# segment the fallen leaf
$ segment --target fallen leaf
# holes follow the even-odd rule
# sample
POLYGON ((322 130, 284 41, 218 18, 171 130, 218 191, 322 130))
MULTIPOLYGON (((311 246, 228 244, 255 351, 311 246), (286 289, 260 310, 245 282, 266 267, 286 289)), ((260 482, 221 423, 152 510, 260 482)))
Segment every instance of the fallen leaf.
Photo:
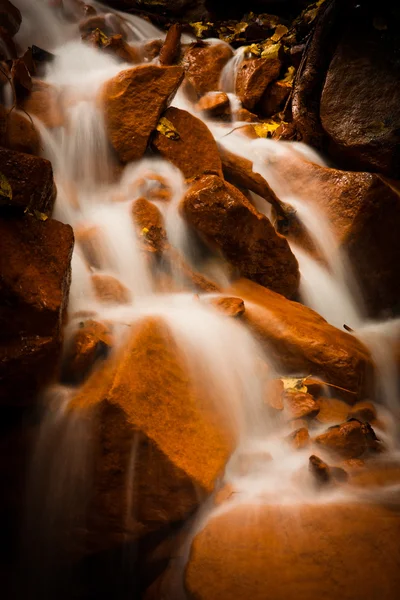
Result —
POLYGON ((161 117, 157 125, 156 129, 163 135, 169 139, 174 140, 179 140, 180 136, 178 132, 172 123, 165 117, 161 117))
POLYGON ((48 220, 49 217, 46 214, 39 211, 35 209, 33 212, 34 216, 39 220, 44 221, 48 220))
POLYGON ((12 200, 12 189, 5 175, 0 172, 0 197, 7 198, 8 200, 12 200))
POLYGON ((273 35, 270 39, 275 42, 279 41, 288 31, 288 28, 284 25, 281 24, 277 26, 273 35))
POLYGON ((278 58, 279 53, 281 49, 281 45, 278 41, 278 43, 269 44, 265 46, 261 54, 262 59, 263 58, 278 58))
POLYGON ((253 127, 258 137, 262 138, 266 138, 272 134, 280 125, 280 123, 272 122, 265 122, 261 123, 253 124, 253 127))
POLYGON ((296 378, 282 377, 281 380, 283 383, 284 389, 285 391, 294 390, 297 392, 300 392, 307 393, 308 389, 304 384, 304 382, 305 378, 296 378))

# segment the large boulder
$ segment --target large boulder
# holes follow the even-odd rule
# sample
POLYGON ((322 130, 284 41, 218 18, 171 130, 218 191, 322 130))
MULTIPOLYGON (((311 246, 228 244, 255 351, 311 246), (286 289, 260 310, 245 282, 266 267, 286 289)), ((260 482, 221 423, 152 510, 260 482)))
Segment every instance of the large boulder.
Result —
POLYGON ((186 194, 181 208, 186 219, 204 239, 223 253, 240 274, 289 297, 293 296, 297 291, 299 280, 298 264, 285 238, 277 233, 268 219, 256 210, 243 194, 232 185, 213 175, 207 175, 195 182, 186 194))
MULTIPOLYGON (((374 600, 379 597, 385 600, 396 600, 400 584, 400 573, 398 567, 400 559, 400 513, 372 504, 328 504, 311 505, 257 505, 245 504, 233 507, 212 517, 194 539, 185 573, 185 586, 190 600, 243 600, 250 597, 254 600, 316 600, 320 598, 335 600, 339 597, 345 600, 374 600)), ((173 590, 163 597, 169 600, 176 597, 173 590)))
POLYGON ((182 63, 185 70, 185 75, 186 79, 194 90, 198 98, 208 92, 215 91, 220 89, 219 82, 222 70, 233 55, 233 51, 229 45, 224 43, 210 43, 199 42, 191 45, 186 52, 182 63))
POLYGON ((171 162, 180 169, 186 178, 190 178, 207 173, 214 173, 222 177, 222 167, 217 145, 213 136, 206 125, 199 119, 186 111, 171 106, 163 116, 173 127, 177 135, 177 139, 169 137, 161 132, 157 131, 153 141, 154 148, 160 153, 162 157, 171 162))
POLYGON ((337 387, 335 393, 342 395, 351 403, 364 398, 369 387, 372 364, 369 352, 357 338, 328 324, 321 316, 304 305, 291 301, 272 291, 247 280, 241 280, 234 283, 226 292, 243 298, 246 308, 243 318, 256 334, 277 366, 288 373, 320 376, 324 381, 337 387))
POLYGON ((61 349, 62 335, 62 327, 66 312, 71 272, 70 267, 73 245, 73 233, 71 227, 50 219, 44 221, 27 215, 22 218, 0 218, 0 234, 2 249, 0 256, 0 326, 2 333, 2 340, 0 350, 0 375, 1 387, 0 402, 5 403, 26 402, 34 397, 39 388, 43 387, 54 375, 61 349))
POLYGON ((101 94, 109 140, 122 163, 140 159, 145 152, 151 132, 155 129, 161 114, 166 108, 169 102, 173 97, 183 78, 183 70, 177 66, 165 67, 148 64, 123 71, 107 82, 104 86, 101 94))

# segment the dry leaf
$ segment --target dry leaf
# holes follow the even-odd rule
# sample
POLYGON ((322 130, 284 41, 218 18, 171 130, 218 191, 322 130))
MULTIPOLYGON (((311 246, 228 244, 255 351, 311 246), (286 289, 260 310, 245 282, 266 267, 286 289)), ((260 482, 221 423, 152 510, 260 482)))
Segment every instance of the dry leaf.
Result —
POLYGON ((7 200, 12 200, 12 189, 5 175, 0 172, 0 197, 5 198, 9 199, 7 200))
POLYGON ((39 220, 44 221, 48 220, 49 217, 46 214, 39 211, 35 209, 33 212, 34 216, 39 220))
POLYGON ((265 122, 261 123, 253 124, 253 127, 258 137, 262 138, 266 138, 272 134, 280 125, 280 123, 272 122, 265 122))
POLYGON ((306 378, 296 378, 282 377, 281 380, 283 382, 284 390, 286 391, 293 390, 297 392, 300 392, 307 393, 308 389, 304 384, 304 379, 306 378))
POLYGON ((288 28, 284 25, 281 24, 277 26, 273 35, 270 39, 275 42, 279 41, 288 31, 288 28))
POLYGON ((172 123, 165 117, 161 117, 157 125, 156 129, 163 135, 169 139, 174 140, 179 140, 180 136, 178 132, 172 123))

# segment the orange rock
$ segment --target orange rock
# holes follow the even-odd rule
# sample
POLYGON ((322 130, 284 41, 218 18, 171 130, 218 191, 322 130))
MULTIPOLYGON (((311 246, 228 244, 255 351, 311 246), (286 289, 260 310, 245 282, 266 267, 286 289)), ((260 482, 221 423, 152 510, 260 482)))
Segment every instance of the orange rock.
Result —
POLYGON ((171 139, 157 131, 153 140, 153 146, 162 157, 171 162, 180 169, 187 179, 209 172, 222 176, 222 167, 217 146, 213 136, 205 124, 199 119, 188 112, 171 106, 163 115, 173 126, 179 135, 179 139, 171 139))
POLYGON ((169 272, 177 271, 182 279, 189 285, 193 286, 193 289, 202 292, 221 292, 220 288, 215 283, 199 273, 193 270, 183 258, 177 250, 171 246, 168 246, 164 252, 163 259, 164 257, 164 268, 167 267, 169 272))
POLYGON ((35 210, 50 216, 53 210, 55 199, 55 188, 51 163, 45 159, 26 154, 5 149, 0 147, 0 168, 2 175, 6 177, 12 193, 10 197, 2 194, 0 197, 0 207, 8 206, 21 209, 21 211, 28 210, 33 214, 35 210))
POLYGON ((105 324, 90 319, 81 323, 79 328, 75 332, 67 348, 63 363, 62 376, 62 380, 68 383, 81 383, 88 375, 97 361, 105 358, 108 354, 110 349, 113 345, 113 339, 110 327, 105 324))
POLYGON ((121 34, 113 35, 109 37, 102 33, 99 28, 83 36, 85 42, 93 46, 111 54, 124 62, 132 64, 137 64, 141 62, 141 55, 140 51, 130 45, 126 42, 121 34))
POLYGON ((187 193, 182 205, 183 214, 191 225, 196 229, 206 241, 222 252, 225 257, 241 274, 288 296, 294 295, 297 290, 299 279, 298 264, 285 238, 277 234, 269 220, 255 209, 243 194, 234 187, 215 176, 207 175, 194 183, 187 193))
POLYGON ((364 422, 371 422, 376 420, 377 414, 376 409, 372 402, 364 401, 365 402, 360 402, 353 406, 349 413, 349 417, 357 419, 364 422))
POLYGON ((306 427, 302 427, 297 429, 287 436, 286 439, 291 445, 294 449, 300 450, 306 448, 310 443, 310 438, 308 430, 306 427))
POLYGON ((124 163, 141 158, 145 151, 151 132, 155 129, 161 114, 165 109, 179 86, 183 77, 183 70, 179 67, 163 67, 147 64, 123 71, 110 80, 104 85, 101 96, 104 107, 106 124, 110 141, 120 160, 124 163))
POLYGON ((160 319, 148 318, 138 323, 120 351, 91 376, 72 402, 71 409, 75 415, 86 415, 92 407, 95 421, 93 446, 98 453, 94 461, 92 504, 89 505, 84 535, 91 549, 97 551, 112 548, 118 540, 134 540, 155 532, 163 533, 168 526, 184 522, 213 490, 216 480, 221 474, 233 447, 235 432, 231 431, 214 406, 208 388, 196 389, 188 376, 183 350, 177 346, 168 328, 160 319), (134 471, 131 481, 130 494, 126 493, 126 482, 132 467, 134 471))
POLYGON ((223 92, 210 92, 201 97, 201 98, 196 105, 196 110, 201 111, 208 117, 214 118, 221 116, 230 116, 230 104, 229 97, 223 92))
POLYGON ((319 413, 319 405, 310 394, 302 392, 287 390, 284 394, 284 409, 289 419, 313 418, 319 413))
POLYGON ((125 304, 131 302, 131 295, 128 289, 117 279, 111 275, 101 274, 94 274, 91 278, 97 299, 102 302, 107 303, 125 304))
POLYGON ((181 48, 181 35, 182 25, 179 23, 174 23, 169 28, 164 42, 160 52, 159 60, 161 65, 165 66, 172 65, 176 62, 179 56, 181 48))
MULTIPOLYGON (((398 510, 389 510, 379 505, 356 503, 343 504, 265 505, 244 503, 211 517, 194 539, 185 572, 185 587, 189 597, 198 600, 262 600, 269 598, 276 600, 335 600, 339 597, 344 600, 375 599, 396 600, 400 584, 400 573, 398 567, 400 559, 400 519, 398 510)), ((164 598, 171 600, 176 597, 174 588, 164 598)))
POLYGON ((260 100, 260 113, 266 117, 274 115, 284 108, 285 103, 291 91, 292 87, 291 82, 277 81, 268 86, 260 100))
POLYGON ((4 107, 0 105, 0 123, 3 118, 5 125, 4 133, 0 129, 0 144, 8 149, 29 154, 38 155, 41 149, 41 140, 38 132, 30 120, 24 116, 15 109, 11 111, 5 111, 4 107))
POLYGON ((237 121, 243 121, 252 123, 256 123, 259 122, 259 118, 256 114, 251 112, 244 108, 240 108, 235 114, 235 117, 237 121))
POLYGON ((185 70, 185 76, 199 97, 211 91, 219 90, 219 80, 223 68, 233 55, 232 50, 229 45, 221 43, 211 44, 202 42, 192 44, 185 53, 183 61, 183 66, 185 70))
POLYGON ((102 241, 102 236, 100 228, 96 226, 83 226, 75 228, 76 241, 79 245, 86 260, 90 266, 99 269, 107 267, 107 258, 105 255, 105 250, 102 241))
POLYGON ((226 296, 217 296, 219 297, 209 298, 205 297, 204 300, 209 303, 226 316, 233 317, 237 317, 243 315, 245 311, 245 308, 243 300, 239 298, 226 296))
POLYGON ((265 396, 267 404, 276 410, 282 411, 284 408, 283 398, 284 394, 284 385, 281 379, 269 380, 266 387, 266 392, 265 396))
POLYGON ((136 225, 138 234, 143 241, 145 247, 152 252, 162 253, 166 246, 167 242, 167 238, 162 215, 158 208, 153 204, 144 198, 139 198, 132 203, 132 213, 135 225, 136 225))
POLYGON ((278 77, 281 67, 281 61, 277 58, 255 58, 242 61, 238 69, 236 80, 236 94, 241 101, 244 107, 250 110, 254 107, 261 98, 268 85, 278 77))
POLYGON ((357 458, 369 449, 371 443, 376 439, 372 429, 356 420, 351 420, 343 424, 330 427, 326 432, 317 436, 314 441, 318 445, 325 450, 334 455, 339 456, 345 459, 357 458))
POLYGON ((242 297, 246 305, 246 312, 243 318, 254 331, 278 367, 288 373, 299 374, 313 373, 327 382, 340 387, 335 390, 352 403, 365 396, 365 392, 369 387, 373 368, 369 352, 357 338, 330 325, 319 315, 310 309, 296 302, 292 302, 268 289, 248 280, 239 280, 224 292, 242 297))
POLYGON ((332 478, 331 470, 327 464, 315 455, 309 456, 309 470, 316 482, 320 485, 325 485, 331 482, 332 478))
POLYGON ((47 83, 38 80, 33 82, 32 90, 30 94, 24 102, 22 106, 25 112, 34 116, 43 122, 46 127, 50 128, 61 127, 64 123, 64 117, 60 101, 60 93, 55 87, 47 83))
POLYGON ((351 407, 344 402, 333 398, 320 397, 318 400, 318 404, 320 409, 316 419, 322 423, 333 424, 339 424, 347 420, 351 407))

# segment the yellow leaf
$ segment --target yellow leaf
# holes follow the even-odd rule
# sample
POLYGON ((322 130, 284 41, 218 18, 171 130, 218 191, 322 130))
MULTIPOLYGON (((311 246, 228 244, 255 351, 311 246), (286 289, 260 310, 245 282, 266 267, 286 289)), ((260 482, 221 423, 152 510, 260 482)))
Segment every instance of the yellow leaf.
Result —
POLYGON ((12 189, 5 175, 0 172, 0 197, 6 198, 10 200, 12 200, 12 189))
POLYGON ((283 383, 284 389, 285 391, 294 390, 294 391, 307 393, 308 389, 304 384, 304 378, 296 378, 282 377, 281 379, 283 383))
POLYGON ((265 46, 263 52, 262 50, 261 57, 264 58, 277 58, 281 48, 281 44, 279 43, 273 43, 275 44, 270 44, 265 46))
POLYGON ((33 210, 34 215, 38 220, 45 221, 48 219, 48 215, 39 211, 35 209, 34 212, 33 210))
POLYGON ((273 121, 269 122, 266 122, 254 124, 253 127, 258 137, 263 138, 265 138, 272 134, 280 125, 280 123, 272 122, 273 121))
POLYGON ((107 35, 98 28, 97 27, 94 33, 98 33, 100 42, 103 46, 107 44, 109 39, 107 35))
POLYGON ((292 83, 293 81, 294 76, 295 72, 295 68, 294 66, 290 66, 286 72, 284 76, 280 81, 286 83, 292 83))
POLYGON ((172 123, 165 117, 161 117, 157 125, 156 129, 163 135, 169 139, 174 140, 179 140, 180 136, 178 132, 172 123))
POLYGON ((190 25, 193 30, 196 37, 201 38, 203 34, 203 32, 207 31, 209 28, 210 24, 205 24, 200 21, 201 22, 196 22, 190 23, 190 25))
POLYGON ((259 44, 254 43, 246 47, 246 51, 254 56, 259 57, 261 54, 262 48, 259 44))
POLYGON ((149 233, 149 229, 146 227, 144 227, 141 232, 141 235, 145 236, 149 233))
POLYGON ((277 26, 273 35, 270 39, 275 42, 279 41, 288 31, 288 28, 285 26, 281 24, 277 26))

